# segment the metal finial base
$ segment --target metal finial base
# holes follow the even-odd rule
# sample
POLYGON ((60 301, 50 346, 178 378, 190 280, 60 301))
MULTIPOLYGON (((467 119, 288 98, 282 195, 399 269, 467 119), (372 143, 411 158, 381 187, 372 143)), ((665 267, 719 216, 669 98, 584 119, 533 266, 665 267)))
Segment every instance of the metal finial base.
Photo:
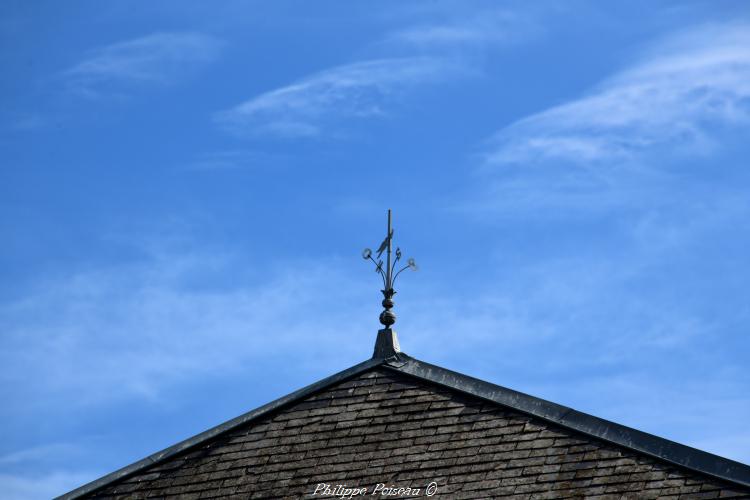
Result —
POLYGON ((373 358, 383 359, 391 357, 401 352, 399 342, 395 331, 389 328, 385 328, 378 331, 376 342, 373 355, 373 358))

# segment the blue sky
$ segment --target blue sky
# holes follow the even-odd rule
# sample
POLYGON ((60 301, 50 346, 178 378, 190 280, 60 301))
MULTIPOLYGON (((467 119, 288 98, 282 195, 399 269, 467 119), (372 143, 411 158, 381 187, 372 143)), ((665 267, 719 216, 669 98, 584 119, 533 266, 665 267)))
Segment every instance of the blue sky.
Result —
POLYGON ((412 356, 743 462, 750 463, 750 376, 746 367, 750 343, 750 171, 750 10, 746 2, 380 2, 158 2, 5 2, 0 6, 0 234, 0 423, 0 490, 5 498, 43 498, 59 494, 369 357, 378 326, 379 280, 359 253, 384 238, 386 208, 394 209, 395 242, 421 265, 418 273, 400 277, 395 311, 402 348, 412 356))

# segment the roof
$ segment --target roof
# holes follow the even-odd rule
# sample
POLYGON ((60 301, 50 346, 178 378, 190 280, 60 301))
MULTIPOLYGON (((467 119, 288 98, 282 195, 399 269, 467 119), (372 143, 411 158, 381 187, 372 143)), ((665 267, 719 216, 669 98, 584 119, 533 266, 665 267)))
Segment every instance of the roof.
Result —
POLYGON ((744 487, 750 487, 750 466, 602 419, 538 398, 427 363, 418 360, 398 351, 395 333, 387 329, 380 331, 373 358, 310 385, 165 449, 61 496, 60 499, 75 499, 94 492, 208 442, 239 427, 261 419, 277 411, 294 404, 314 394, 374 369, 383 369, 394 372, 493 403, 585 435, 635 451, 679 467, 744 487))

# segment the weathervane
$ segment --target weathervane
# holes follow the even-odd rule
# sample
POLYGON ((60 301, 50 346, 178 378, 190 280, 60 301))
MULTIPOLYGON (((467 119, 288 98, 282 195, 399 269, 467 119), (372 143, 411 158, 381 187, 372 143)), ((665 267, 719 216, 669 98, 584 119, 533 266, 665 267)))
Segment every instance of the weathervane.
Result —
POLYGON ((373 251, 367 247, 362 253, 363 259, 372 261, 375 265, 375 270, 381 277, 383 281, 383 290, 381 290, 384 296, 382 303, 384 308, 379 317, 380 322, 387 330, 395 323, 396 315, 391 310, 394 304, 392 297, 396 293, 393 287, 396 279, 402 271, 408 268, 417 271, 417 266, 413 258, 408 258, 406 266, 396 271, 396 267, 402 256, 400 248, 396 247, 396 259, 392 262, 391 256, 393 231, 391 223, 391 210, 388 208, 388 222, 387 235, 377 250, 377 261, 372 257, 373 251), (381 258, 383 252, 386 252, 386 257, 385 270, 383 266, 384 263, 381 258))

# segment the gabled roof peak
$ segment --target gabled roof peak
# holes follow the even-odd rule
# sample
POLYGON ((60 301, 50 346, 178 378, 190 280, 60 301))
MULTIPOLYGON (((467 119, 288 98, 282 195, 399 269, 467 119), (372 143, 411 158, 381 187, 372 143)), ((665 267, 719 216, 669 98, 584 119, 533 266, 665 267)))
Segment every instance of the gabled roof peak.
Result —
POLYGON ((686 469, 729 482, 746 488, 750 486, 750 466, 580 412, 573 409, 417 360, 399 351, 395 332, 390 329, 381 329, 378 334, 374 356, 370 359, 290 394, 159 452, 61 496, 58 500, 72 500, 91 493, 124 478, 209 441, 238 427, 257 420, 322 390, 373 369, 380 367, 423 380, 444 388, 451 389, 557 425, 584 435, 617 445, 686 469))

